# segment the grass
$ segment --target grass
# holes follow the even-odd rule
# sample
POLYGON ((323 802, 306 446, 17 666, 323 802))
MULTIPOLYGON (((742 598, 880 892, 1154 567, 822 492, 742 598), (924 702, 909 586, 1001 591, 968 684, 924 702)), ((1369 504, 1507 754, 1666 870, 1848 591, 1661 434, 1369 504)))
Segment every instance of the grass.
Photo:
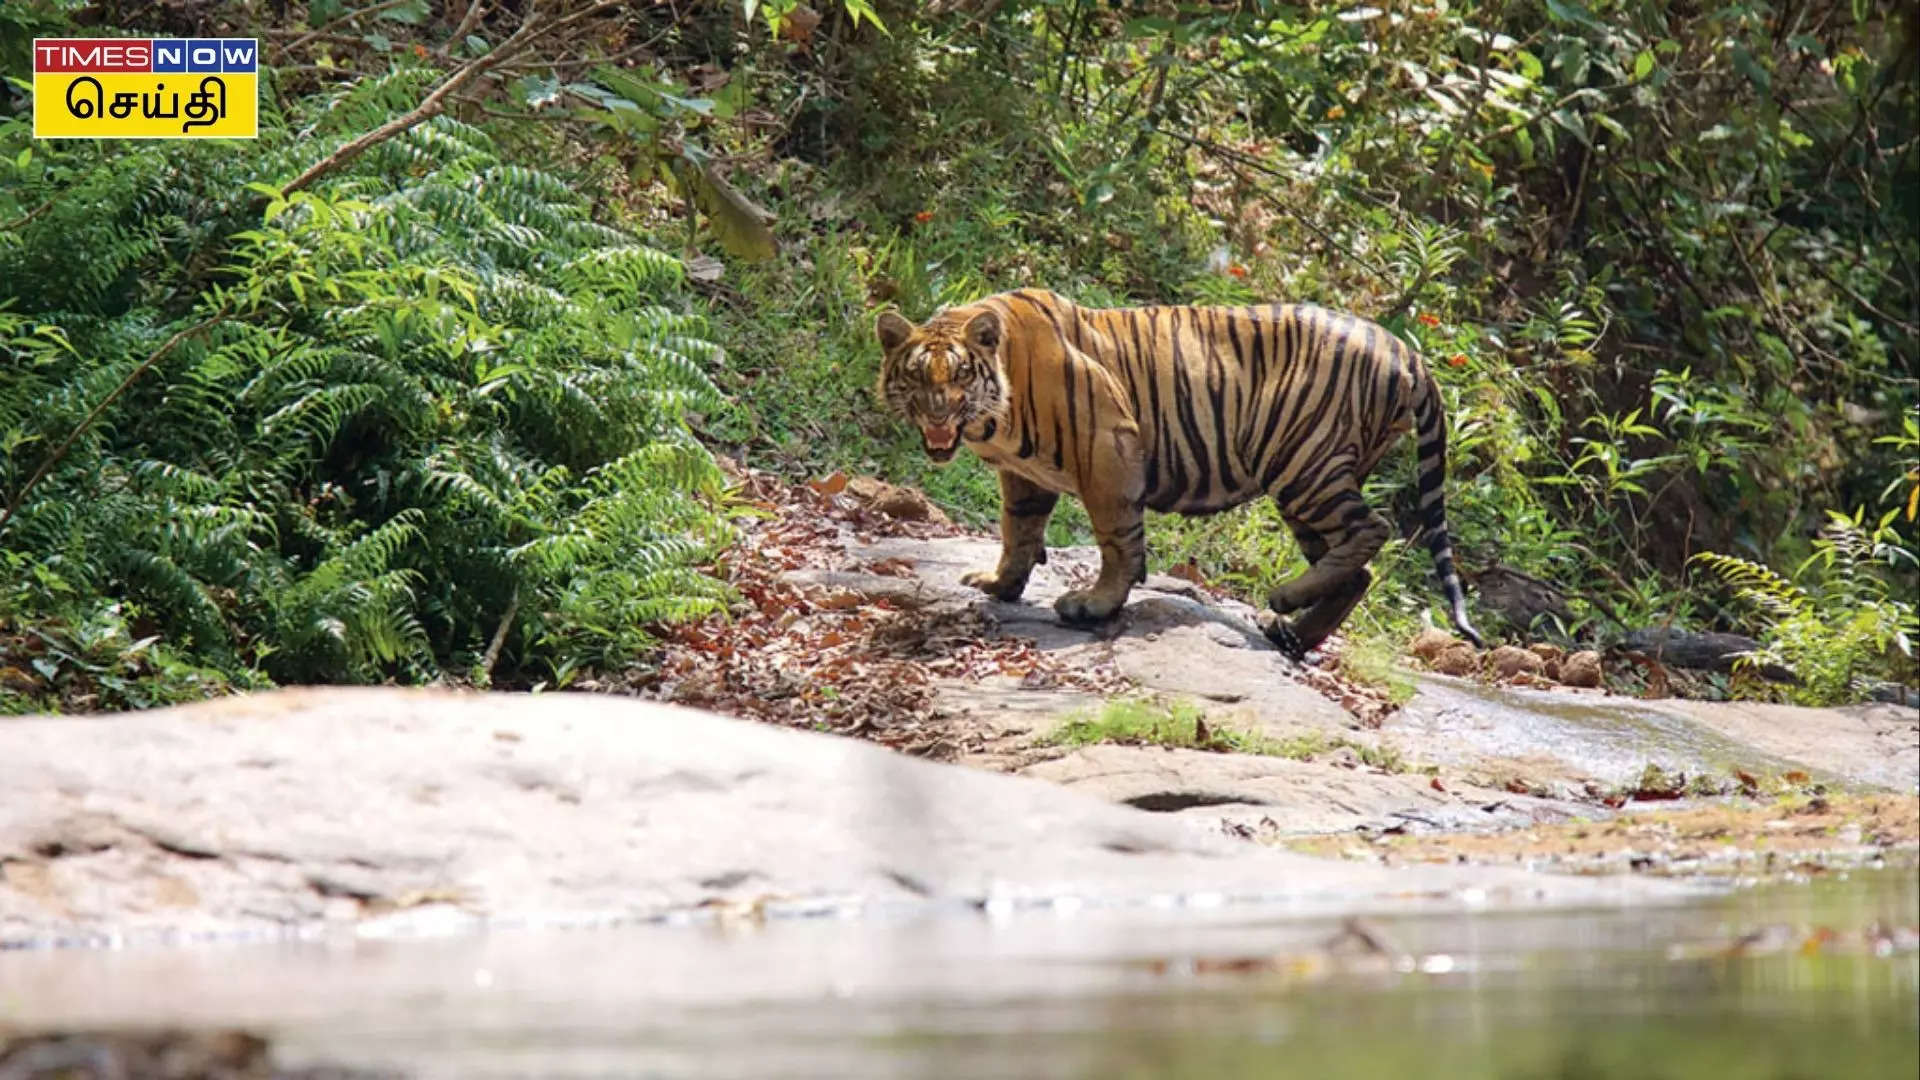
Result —
POLYGON ((1349 748, 1364 765, 1397 774, 1408 769, 1404 756, 1392 746, 1374 746, 1318 732, 1307 732, 1280 739, 1207 722, 1205 710, 1191 701, 1158 702, 1150 699, 1118 699, 1109 702, 1096 714, 1083 711, 1072 714, 1060 728, 1042 741, 1044 745, 1079 747, 1100 744, 1150 746, 1269 756, 1306 762, 1334 749, 1349 748))
POLYGON ((1364 636, 1349 642, 1339 658, 1342 672, 1354 681, 1383 691, 1395 706, 1403 706, 1415 696, 1418 688, 1414 679, 1398 664, 1405 636, 1394 634, 1364 636))

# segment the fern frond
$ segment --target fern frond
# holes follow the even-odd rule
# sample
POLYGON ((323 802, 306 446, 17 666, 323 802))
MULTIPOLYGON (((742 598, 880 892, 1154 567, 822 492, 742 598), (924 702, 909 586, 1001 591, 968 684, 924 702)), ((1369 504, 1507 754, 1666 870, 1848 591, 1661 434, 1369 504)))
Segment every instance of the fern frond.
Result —
POLYGON ((1712 571, 1740 597, 1770 619, 1782 620, 1811 611, 1811 600, 1805 591, 1768 567, 1739 557, 1713 552, 1701 552, 1692 557, 1712 571))

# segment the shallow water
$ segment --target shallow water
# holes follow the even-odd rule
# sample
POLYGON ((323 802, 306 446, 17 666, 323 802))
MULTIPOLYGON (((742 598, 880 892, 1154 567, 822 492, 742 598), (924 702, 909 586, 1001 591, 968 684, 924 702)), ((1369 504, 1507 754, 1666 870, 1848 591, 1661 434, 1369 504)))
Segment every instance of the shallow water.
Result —
POLYGON ((1625 783, 1639 776, 1649 762, 1684 772, 1724 776, 1735 768, 1767 776, 1798 769, 1815 779, 1850 788, 1844 777, 1770 754, 1723 735, 1695 721, 1617 697, 1582 697, 1563 692, 1522 691, 1465 680, 1428 677, 1421 679, 1421 697, 1387 721, 1385 731, 1421 747, 1423 756, 1436 762, 1459 764, 1490 755, 1512 758, 1550 757, 1610 783, 1625 783))
POLYGON ((1571 1080, 1599 1077, 1863 1078, 1920 1076, 1920 964, 1909 932, 1920 920, 1920 885, 1909 868, 1737 891, 1687 905, 1632 909, 1429 913, 1368 919, 1388 951, 1325 945, 1341 922, 1321 915, 1231 907, 1202 911, 1079 911, 992 918, 979 914, 526 932, 430 940, 0 953, 0 1020, 67 1027, 122 1023, 241 1024, 273 1037, 282 1065, 325 1061, 432 1076, 875 1077, 1400 1077, 1571 1080), (1877 955, 1859 932, 1876 924, 1909 928, 1905 941, 1877 955), (1732 940, 1772 927, 1751 955, 1728 955, 1732 940), (1804 944, 1817 927, 1838 935, 1815 949, 1804 944))

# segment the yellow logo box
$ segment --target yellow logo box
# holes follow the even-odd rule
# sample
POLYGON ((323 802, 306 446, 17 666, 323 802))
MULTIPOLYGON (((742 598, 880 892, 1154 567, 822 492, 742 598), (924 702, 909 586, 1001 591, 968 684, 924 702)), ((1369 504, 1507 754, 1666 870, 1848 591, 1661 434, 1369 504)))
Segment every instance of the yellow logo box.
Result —
POLYGON ((258 59, 255 39, 35 39, 34 44, 33 96, 34 137, 46 138, 252 138, 258 135, 258 59))

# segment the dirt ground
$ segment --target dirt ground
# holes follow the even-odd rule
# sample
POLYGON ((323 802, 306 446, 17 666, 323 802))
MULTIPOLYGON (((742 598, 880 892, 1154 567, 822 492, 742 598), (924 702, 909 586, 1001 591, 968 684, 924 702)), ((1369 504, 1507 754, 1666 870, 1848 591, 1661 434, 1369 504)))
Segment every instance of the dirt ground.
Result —
POLYGON ((1428 863, 1518 864, 1562 872, 1599 873, 1639 872, 1673 876, 1712 875, 1770 876, 1825 873, 1851 865, 1915 865, 1920 859, 1920 798, 1912 795, 1835 795, 1799 795, 1764 801, 1733 799, 1626 812, 1601 820, 1571 822, 1486 833, 1382 834, 1360 839, 1350 836, 1293 837, 1278 841, 1288 848, 1314 854, 1393 864, 1428 863))
POLYGON ((1416 676, 1420 693, 1404 706, 1342 672, 1338 638, 1313 665, 1285 664, 1250 627, 1254 611, 1187 575, 1155 575, 1114 625, 1089 631, 1057 626, 1048 597, 1094 573, 1086 551, 1055 549, 1019 605, 989 603, 958 581, 966 569, 992 564, 998 541, 955 525, 918 491, 838 474, 803 484, 723 462, 758 515, 714 568, 742 597, 728 615, 670 629, 650 671, 633 678, 580 685, 872 741, 909 754, 1030 776, 1145 808, 1205 816, 1237 836, 1324 854, 1387 862, 1519 862, 1585 872, 1758 873, 1912 857, 1920 843, 1915 761, 1920 761, 1920 714, 1886 705, 1853 711, 1652 699, 1616 688, 1572 689, 1523 670, 1513 678, 1416 676), (1142 744, 1059 745, 1062 722, 1124 697, 1198 708, 1204 724, 1290 747, 1287 758, 1142 744))

